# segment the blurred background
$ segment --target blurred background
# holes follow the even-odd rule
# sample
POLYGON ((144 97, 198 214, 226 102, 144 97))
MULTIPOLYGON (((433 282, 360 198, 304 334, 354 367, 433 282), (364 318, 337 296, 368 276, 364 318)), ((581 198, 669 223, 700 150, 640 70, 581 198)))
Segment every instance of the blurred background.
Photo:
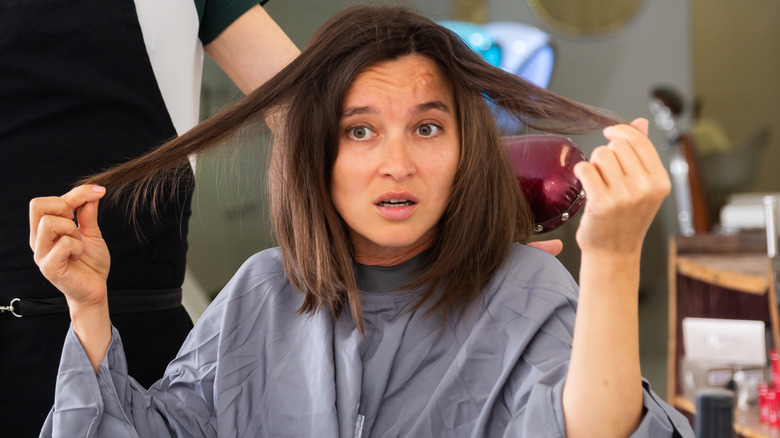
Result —
MULTIPOLYGON (((774 0, 419 0, 404 2, 436 21, 457 20, 481 25, 502 21, 521 23, 547 32, 555 61, 547 88, 577 101, 611 110, 628 119, 642 116, 651 120, 650 137, 668 163, 667 132, 656 124, 650 110, 651 92, 661 85, 675 91, 682 101, 682 112, 676 116, 677 129, 700 139, 699 155, 706 187, 710 187, 710 217, 717 228, 717 210, 730 192, 780 192, 780 173, 775 169, 780 160, 780 134, 780 114, 780 1, 774 0), (768 134, 753 146, 747 144, 760 133, 768 134)), ((265 205, 264 184, 266 159, 265 138, 246 139, 243 147, 200 158, 189 238, 188 272, 185 284, 185 304, 195 319, 249 255, 274 244, 265 205)), ((662 398, 666 391, 667 301, 667 244, 669 236, 681 232, 671 196, 652 225, 643 252, 640 304, 642 371, 662 398)), ((300 48, 327 18, 353 1, 323 0, 270 0, 265 8, 300 48)), ((203 81, 201 114, 204 119, 241 96, 220 70, 207 58, 203 81)), ((538 239, 561 238, 565 248, 559 259, 576 278, 580 260, 574 238, 578 215, 570 223, 538 239)), ((573 138, 587 155, 604 140, 598 134, 573 138)))

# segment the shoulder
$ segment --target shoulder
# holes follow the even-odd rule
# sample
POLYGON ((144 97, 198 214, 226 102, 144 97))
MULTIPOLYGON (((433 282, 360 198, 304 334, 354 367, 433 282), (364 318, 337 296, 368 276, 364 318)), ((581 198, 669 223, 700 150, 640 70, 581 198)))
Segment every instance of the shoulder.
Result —
POLYGON ((560 365, 564 365, 569 359, 573 337, 578 289, 576 283, 563 265, 553 256, 542 250, 525 245, 515 244, 504 262, 484 288, 481 298, 470 305, 462 317, 449 318, 449 323, 462 345, 469 345, 472 341, 481 349, 479 354, 483 354, 487 345, 499 352, 495 357, 516 358, 512 361, 513 373, 522 381, 536 378, 527 373, 538 373, 547 374, 560 365))
POLYGON ((525 329, 534 332, 540 330, 549 332, 559 339, 568 340, 573 330, 577 302, 578 286, 566 268, 553 256, 542 250, 522 244, 515 244, 504 262, 486 286, 483 292, 485 311, 494 316, 500 315, 499 319, 522 324, 525 329))
POLYGON ((235 275, 233 279, 251 277, 251 278, 273 276, 284 273, 281 248, 275 247, 258 252, 247 259, 241 266, 235 275))
POLYGON ((570 300, 576 300, 578 286, 568 270, 562 265, 558 259, 545 251, 524 244, 514 244, 511 249, 506 259, 496 273, 491 283, 500 283, 498 290, 509 287, 525 289, 534 294, 549 294, 558 295, 570 300))

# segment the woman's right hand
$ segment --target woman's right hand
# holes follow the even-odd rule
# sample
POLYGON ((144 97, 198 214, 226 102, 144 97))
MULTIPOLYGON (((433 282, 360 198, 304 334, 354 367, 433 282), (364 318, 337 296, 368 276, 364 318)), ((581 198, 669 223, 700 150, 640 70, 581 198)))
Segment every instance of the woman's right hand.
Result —
POLYGON ((78 186, 61 197, 42 197, 33 199, 30 203, 30 245, 34 253, 34 260, 45 277, 65 295, 72 315, 75 310, 80 308, 103 307, 107 306, 107 288, 106 283, 110 265, 110 256, 97 223, 97 211, 98 201, 105 193, 105 188, 92 185, 78 186))

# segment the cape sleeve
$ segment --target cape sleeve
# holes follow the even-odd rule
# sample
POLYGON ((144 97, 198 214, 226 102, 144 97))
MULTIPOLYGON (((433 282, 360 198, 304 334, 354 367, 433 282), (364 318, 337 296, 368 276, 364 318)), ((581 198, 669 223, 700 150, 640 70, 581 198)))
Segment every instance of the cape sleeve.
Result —
MULTIPOLYGON (((533 436, 566 437, 562 401, 562 395, 564 380, 560 380, 546 384, 544 380, 536 384, 530 395, 527 406, 529 411, 524 414, 525 420, 520 428, 522 432, 509 428, 505 436, 533 436)), ((639 425, 629 437, 634 438, 644 438, 677 437, 694 438, 695 435, 687 419, 679 412, 660 399, 651 389, 648 381, 643 378, 643 416, 639 425)), ((564 370, 568 367, 560 367, 564 370)))
POLYGON ((169 365, 164 378, 147 390, 128 375, 124 351, 118 331, 112 327, 112 340, 107 353, 96 375, 77 336, 71 327, 66 337, 57 380, 54 405, 43 426, 41 437, 109 437, 113 438, 134 437, 215 436, 213 389, 216 364, 216 336, 209 337, 213 342, 197 342, 203 333, 193 333, 184 345, 177 358, 169 365))
POLYGON ((644 413, 643 418, 638 427, 631 436, 632 438, 653 437, 687 437, 694 438, 694 433, 689 422, 680 412, 670 406, 651 390, 649 382, 643 378, 642 384, 643 386, 643 399, 644 413))
MULTIPOLYGON (((568 370, 573 336, 578 288, 575 282, 553 257, 536 250, 526 250, 519 255, 533 252, 535 257, 531 259, 515 260, 511 265, 513 269, 530 269, 534 274, 529 275, 513 274, 507 275, 508 280, 502 282, 497 301, 504 307, 514 307, 529 320, 538 320, 538 326, 531 328, 533 339, 522 353, 521 365, 516 370, 527 370, 513 377, 518 381, 513 387, 523 388, 525 384, 527 389, 517 391, 511 404, 514 414, 503 436, 544 437, 566 437, 566 431, 562 396, 568 370), (525 278, 521 288, 512 288, 509 284, 525 278)), ((648 381, 643 378, 641 382, 643 390, 643 417, 630 438, 680 437, 695 437, 688 419, 653 392, 648 381)))
POLYGON ((225 359, 231 352, 240 356, 245 352, 239 344, 243 338, 226 340, 240 331, 241 319, 234 316, 239 309, 259 309, 271 292, 279 290, 282 280, 280 259, 272 249, 251 257, 212 302, 193 328, 174 359, 167 367, 163 377, 147 390, 128 375, 126 358, 119 332, 112 326, 112 339, 107 352, 96 374, 76 334, 71 326, 66 337, 57 378, 54 406, 46 419, 40 437, 90 438, 95 437, 118 438, 163 438, 180 436, 197 437, 236 436, 240 434, 227 420, 219 431, 216 419, 218 415, 230 415, 235 408, 229 402, 219 408, 217 392, 229 399, 241 392, 244 381, 237 379, 224 379, 224 374, 234 368, 225 365, 225 359), (222 370, 222 381, 218 375, 218 369, 222 370))

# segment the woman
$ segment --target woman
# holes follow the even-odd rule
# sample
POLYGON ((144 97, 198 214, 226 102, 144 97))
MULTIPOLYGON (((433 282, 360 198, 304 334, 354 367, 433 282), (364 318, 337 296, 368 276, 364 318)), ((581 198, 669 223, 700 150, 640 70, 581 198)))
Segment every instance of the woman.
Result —
POLYGON ((142 158, 106 172, 59 198, 38 198, 31 203, 31 242, 39 268, 67 297, 73 322, 64 347, 55 403, 43 436, 459 436, 693 436, 685 419, 661 401, 641 381, 638 352, 637 303, 639 256, 646 228, 669 190, 669 181, 640 120, 624 125, 601 113, 532 86, 483 62, 446 29, 400 7, 356 6, 333 17, 316 34, 298 59, 239 104, 142 158), (280 246, 251 257, 206 311, 161 380, 147 392, 127 376, 119 333, 111 327, 104 293, 110 260, 96 224, 97 204, 108 186, 114 193, 131 187, 140 203, 145 192, 159 196, 167 182, 153 175, 186 164, 186 155, 217 145, 247 123, 279 113, 285 117, 272 154, 270 186, 272 216, 280 246), (552 256, 523 244, 530 235, 531 217, 506 159, 485 97, 510 111, 530 127, 578 133, 602 126, 609 142, 575 170, 590 196, 576 238, 583 252, 579 298, 576 283, 552 256))

